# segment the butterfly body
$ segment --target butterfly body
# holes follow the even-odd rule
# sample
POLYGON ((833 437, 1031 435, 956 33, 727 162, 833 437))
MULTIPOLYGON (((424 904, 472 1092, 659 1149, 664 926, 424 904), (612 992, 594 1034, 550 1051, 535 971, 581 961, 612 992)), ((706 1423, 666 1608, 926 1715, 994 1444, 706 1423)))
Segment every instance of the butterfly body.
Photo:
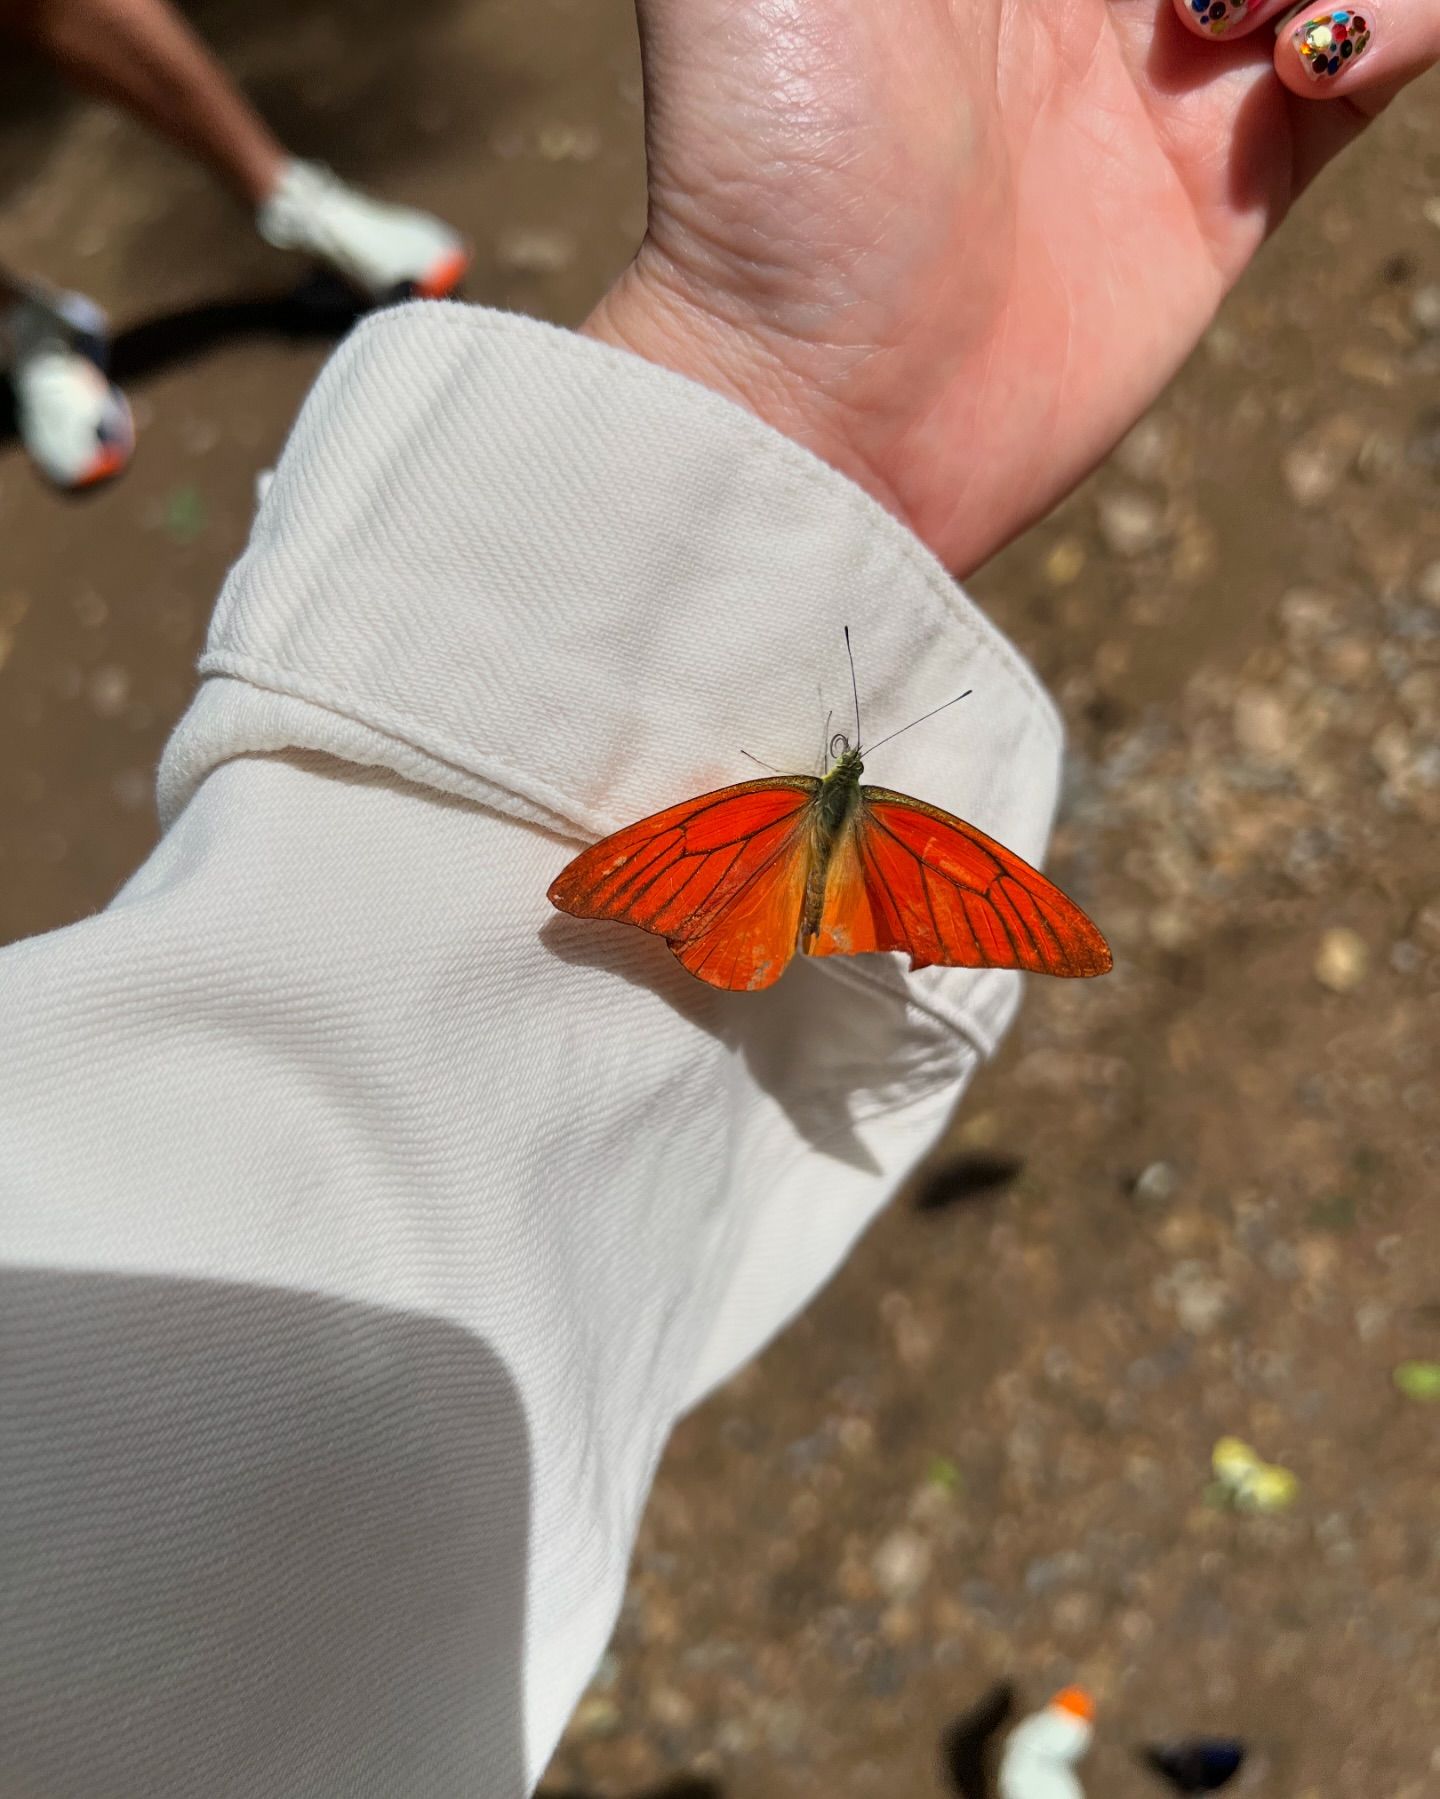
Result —
POLYGON ((734 991, 759 990, 777 981, 794 954, 841 955, 902 950, 915 968, 933 965, 1022 968, 1059 975, 1095 975, 1111 967, 1110 953, 1099 931, 1072 902, 1027 863, 961 819, 902 794, 861 784, 862 752, 838 734, 829 746, 833 764, 824 776, 775 776, 717 790, 659 812, 604 839, 574 859, 551 885, 548 896, 555 907, 574 916, 621 920, 663 937, 682 966, 712 986, 734 991))
POLYGON ((850 748, 843 736, 835 741, 842 747, 829 771, 817 786, 810 815, 811 851, 800 930, 801 951, 811 953, 809 947, 819 934, 836 843, 850 830, 863 801, 859 778, 864 767, 860 752, 850 748))

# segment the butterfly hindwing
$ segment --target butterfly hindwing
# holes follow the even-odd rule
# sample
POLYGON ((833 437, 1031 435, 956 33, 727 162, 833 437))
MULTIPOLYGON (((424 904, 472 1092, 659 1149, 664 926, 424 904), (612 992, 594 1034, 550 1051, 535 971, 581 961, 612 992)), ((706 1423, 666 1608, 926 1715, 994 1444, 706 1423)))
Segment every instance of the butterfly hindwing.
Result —
POLYGON ((939 809, 882 788, 862 787, 862 803, 849 824, 848 841, 836 844, 819 931, 810 954, 852 953, 861 948, 904 950, 916 968, 935 964, 1014 968, 1062 976, 1089 976, 1109 970, 1112 956, 1099 931, 1081 910, 1039 872, 974 827, 939 809))
POLYGON ((714 987, 754 989, 777 980, 795 949, 810 854, 809 810, 820 782, 810 776, 779 777, 748 782, 699 796, 634 823, 587 849, 564 869, 548 891, 552 904, 577 917, 618 919, 663 936, 684 966, 714 987))
POLYGON ((682 940, 669 939, 671 950, 689 971, 711 985, 735 991, 754 991, 775 984, 795 953, 810 863, 808 834, 802 827, 794 833, 789 843, 720 909, 707 932, 682 940))

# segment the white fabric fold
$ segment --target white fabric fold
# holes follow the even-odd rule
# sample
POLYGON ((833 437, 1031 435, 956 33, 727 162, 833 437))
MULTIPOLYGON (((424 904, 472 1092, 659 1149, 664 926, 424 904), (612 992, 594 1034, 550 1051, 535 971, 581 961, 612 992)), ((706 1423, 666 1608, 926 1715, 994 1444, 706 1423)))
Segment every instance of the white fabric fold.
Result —
POLYGON ((198 695, 164 758, 161 846, 103 915, 0 953, 0 1410, 0 1560, 23 1571, 0 1661, 7 1776, 19 1790, 110 1793, 519 1798, 536 1780, 610 1630, 650 1477, 674 1418, 755 1351, 815 1290, 930 1144, 1015 1005, 1015 976, 902 968, 898 957, 800 962, 767 994, 719 995, 687 977, 654 938, 553 914, 544 889, 579 842, 691 793, 748 777, 742 748, 785 770, 815 767, 827 708, 849 729, 843 624, 853 628, 866 732, 878 737, 968 686, 975 698, 884 748, 867 776, 947 807, 1038 860, 1056 795, 1056 717, 1025 665, 911 536, 852 485, 745 413, 677 376, 542 324, 431 303, 378 315, 331 360, 303 411, 215 615, 198 695))

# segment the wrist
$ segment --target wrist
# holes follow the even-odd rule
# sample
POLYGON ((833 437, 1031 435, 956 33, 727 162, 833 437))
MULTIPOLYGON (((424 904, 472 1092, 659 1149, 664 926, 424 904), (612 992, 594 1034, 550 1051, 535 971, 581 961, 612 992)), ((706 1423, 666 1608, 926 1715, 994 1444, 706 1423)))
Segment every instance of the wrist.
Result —
POLYGON ((677 282, 667 281, 638 260, 623 273, 580 327, 580 333, 639 356, 709 388, 742 407, 855 482, 894 515, 905 516, 896 496, 858 449, 847 426, 844 404, 828 394, 811 363, 817 353, 788 339, 777 340, 752 321, 728 317, 719 305, 697 299, 677 282))

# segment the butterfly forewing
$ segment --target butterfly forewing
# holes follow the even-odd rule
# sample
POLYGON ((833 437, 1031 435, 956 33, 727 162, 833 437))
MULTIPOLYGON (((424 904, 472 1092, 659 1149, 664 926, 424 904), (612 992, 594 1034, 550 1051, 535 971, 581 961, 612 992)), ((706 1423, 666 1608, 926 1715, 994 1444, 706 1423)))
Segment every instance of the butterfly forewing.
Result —
POLYGON ((974 827, 936 808, 888 790, 866 786, 849 828, 849 843, 837 845, 826 900, 812 954, 838 954, 865 947, 907 951, 915 968, 931 965, 1006 967, 1064 976, 1098 975, 1112 966, 1109 949, 1095 925, 1057 888, 1034 868, 974 827), (875 942, 862 942, 869 926, 875 942))
POLYGON ((776 981, 795 950, 810 852, 810 810, 819 780, 799 776, 762 779, 711 792, 646 818, 597 843, 570 863, 551 886, 548 897, 559 909, 580 917, 617 919, 662 935, 685 966, 713 986, 750 990, 776 981))
POLYGON ((669 939, 671 950, 688 970, 711 985, 734 991, 753 991, 775 984, 796 951, 810 862, 809 832, 801 825, 774 858, 726 902, 706 932, 682 940, 669 939))

